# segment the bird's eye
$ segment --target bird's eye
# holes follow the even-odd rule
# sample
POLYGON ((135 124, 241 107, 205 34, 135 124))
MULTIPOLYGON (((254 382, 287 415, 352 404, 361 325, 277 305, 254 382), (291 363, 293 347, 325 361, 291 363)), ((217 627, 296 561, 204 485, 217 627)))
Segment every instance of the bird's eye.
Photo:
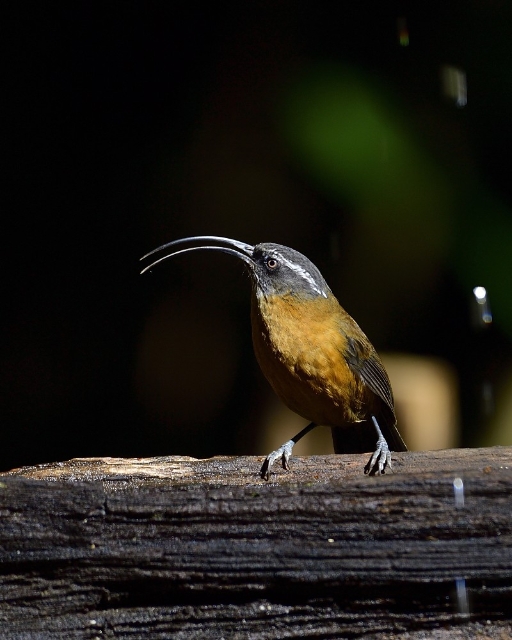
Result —
POLYGON ((276 269, 278 265, 278 261, 274 258, 268 258, 265 263, 268 269, 270 270, 274 270, 276 269))

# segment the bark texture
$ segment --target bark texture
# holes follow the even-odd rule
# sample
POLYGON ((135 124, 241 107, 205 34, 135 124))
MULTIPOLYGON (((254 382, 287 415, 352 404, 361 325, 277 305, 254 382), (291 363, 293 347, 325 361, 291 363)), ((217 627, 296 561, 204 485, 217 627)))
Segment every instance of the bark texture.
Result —
POLYGON ((393 453, 395 473, 366 478, 362 472, 367 457, 359 455, 292 458, 292 472, 277 471, 267 484, 257 477, 263 459, 246 457, 203 460, 175 457, 127 460, 107 458, 81 459, 14 470, 0 475, 0 629, 2 638, 179 638, 300 638, 391 637, 405 638, 512 638, 512 448, 393 453))

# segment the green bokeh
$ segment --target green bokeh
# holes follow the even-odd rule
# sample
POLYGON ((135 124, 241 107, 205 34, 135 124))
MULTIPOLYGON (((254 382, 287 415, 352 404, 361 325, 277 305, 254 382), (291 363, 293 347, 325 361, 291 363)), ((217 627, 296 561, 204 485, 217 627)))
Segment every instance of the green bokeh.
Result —
POLYGON ((290 81, 285 91, 281 112, 281 129, 297 165, 327 198, 350 207, 352 215, 367 228, 375 228, 391 251, 399 250, 405 269, 409 261, 418 260, 441 262, 451 267, 469 294, 475 285, 486 286, 499 324, 512 336, 512 297, 510 291, 512 268, 512 218, 510 210, 479 183, 478 177, 457 169, 449 170, 450 163, 457 165, 457 152, 446 146, 444 158, 436 158, 417 134, 406 113, 375 78, 342 64, 321 62, 311 65, 290 81))

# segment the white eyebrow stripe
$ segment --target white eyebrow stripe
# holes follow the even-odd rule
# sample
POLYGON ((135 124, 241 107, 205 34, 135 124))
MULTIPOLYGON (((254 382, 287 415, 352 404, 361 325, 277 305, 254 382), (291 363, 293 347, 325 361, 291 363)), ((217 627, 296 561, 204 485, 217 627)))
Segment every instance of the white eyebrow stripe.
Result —
POLYGON ((280 259, 285 265, 296 273, 301 277, 307 281, 314 291, 326 298, 328 297, 325 291, 319 289, 314 279, 309 272, 302 267, 288 260, 283 256, 277 252, 276 252, 280 259))

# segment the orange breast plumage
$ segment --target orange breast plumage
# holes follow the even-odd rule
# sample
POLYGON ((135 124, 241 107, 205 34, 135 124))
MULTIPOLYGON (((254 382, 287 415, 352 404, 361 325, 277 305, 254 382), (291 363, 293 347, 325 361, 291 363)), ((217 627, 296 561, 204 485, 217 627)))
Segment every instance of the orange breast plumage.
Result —
POLYGON ((354 375, 343 355, 346 348, 346 338, 334 319, 339 319, 342 310, 334 296, 314 298, 308 301, 298 300, 292 295, 284 296, 271 296, 264 299, 253 299, 252 310, 252 326, 253 342, 257 360, 264 374, 276 393, 288 407, 300 415, 317 424, 329 426, 343 426, 365 419, 369 408, 365 406, 372 400, 363 382, 354 375))

